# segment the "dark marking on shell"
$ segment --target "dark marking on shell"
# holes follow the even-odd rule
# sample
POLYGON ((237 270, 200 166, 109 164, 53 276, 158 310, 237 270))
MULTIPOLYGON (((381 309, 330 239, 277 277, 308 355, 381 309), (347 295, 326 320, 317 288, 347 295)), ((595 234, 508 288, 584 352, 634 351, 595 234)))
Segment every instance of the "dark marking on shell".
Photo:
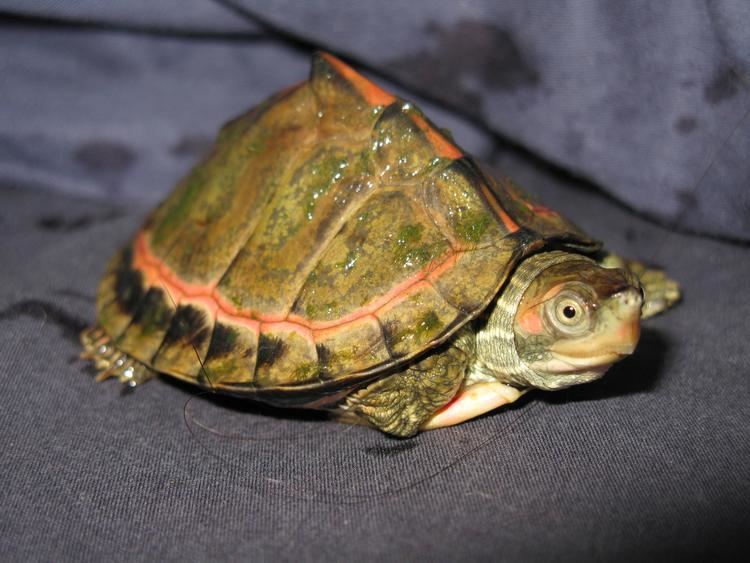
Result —
POLYGON ((674 126, 675 130, 682 135, 688 135, 696 129, 697 125, 697 121, 694 116, 688 115, 684 115, 675 121, 674 126))
MULTIPOLYGON (((239 335, 237 329, 222 323, 216 322, 213 333, 206 357, 206 361, 212 358, 224 356, 237 352, 237 340, 239 335)), ((246 350, 245 352, 246 356, 248 352, 254 352, 251 350, 246 350)))
POLYGON ((147 292, 137 309, 133 317, 132 324, 136 324, 142 327, 144 332, 154 332, 166 330, 170 325, 174 312, 166 298, 164 291, 160 288, 156 287, 152 287, 147 292))
POLYGON ((738 92, 737 78, 732 68, 728 66, 722 66, 717 70, 709 84, 704 87, 704 99, 712 105, 716 105, 734 97, 738 92))
POLYGON ((4 309, 0 311, 0 321, 9 320, 25 317, 45 321, 49 321, 57 326, 61 329, 63 335, 66 339, 78 343, 80 332, 86 327, 88 323, 82 319, 69 313, 60 307, 47 301, 35 299, 27 299, 10 305, 4 309))
POLYGON ((127 314, 133 314, 144 295, 143 284, 143 277, 140 271, 131 269, 132 255, 132 250, 128 249, 123 252, 122 262, 121 260, 115 273, 115 298, 121 310, 127 314))
POLYGON ((386 349, 392 359, 396 360, 403 357, 403 353, 394 352, 394 347, 398 342, 398 336, 396 333, 397 326, 392 322, 383 323, 378 319, 381 329, 386 349))
POLYGON ((166 347, 177 344, 189 345, 197 350, 203 346, 210 337, 211 331, 208 325, 206 316, 203 311, 191 305, 180 305, 177 309, 164 339, 162 346, 166 347))
POLYGON ((276 362, 286 351, 286 344, 280 339, 261 332, 259 337, 258 348, 257 366, 269 365, 269 366, 276 362))
POLYGON ((327 378, 330 374, 330 366, 333 355, 331 351, 325 345, 321 344, 316 344, 316 350, 318 358, 319 370, 319 374, 321 378, 327 378))
POLYGON ((408 441, 400 441, 390 445, 378 445, 366 447, 364 450, 367 454, 377 457, 393 457, 411 450, 418 446, 418 442, 414 440, 408 441))
POLYGON ((379 317, 375 316, 382 335, 383 340, 385 347, 390 359, 392 360, 398 358, 394 354, 391 344, 392 340, 392 335, 390 330, 384 324, 379 317))

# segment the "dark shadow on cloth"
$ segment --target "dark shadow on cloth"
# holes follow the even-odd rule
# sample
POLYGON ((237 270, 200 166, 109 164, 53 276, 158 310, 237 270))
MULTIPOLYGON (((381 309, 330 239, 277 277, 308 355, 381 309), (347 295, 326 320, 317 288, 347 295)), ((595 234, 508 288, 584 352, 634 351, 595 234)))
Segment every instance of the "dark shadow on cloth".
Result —
POLYGON ((274 407, 249 398, 234 397, 203 389, 168 376, 161 375, 159 381, 180 389, 186 393, 186 418, 190 424, 217 436, 231 439, 258 440, 293 439, 308 434, 312 431, 319 432, 319 428, 312 430, 308 427, 298 432, 289 433, 287 428, 281 428, 273 422, 280 420, 291 420, 316 423, 329 421, 328 413, 306 409, 274 407), (246 419, 243 415, 256 415, 246 419))
POLYGON ((49 323, 59 327, 64 337, 71 342, 78 342, 80 332, 87 326, 87 322, 53 303, 38 299, 26 299, 10 305, 0 311, 0 321, 11 320, 26 317, 41 321, 43 325, 49 323))

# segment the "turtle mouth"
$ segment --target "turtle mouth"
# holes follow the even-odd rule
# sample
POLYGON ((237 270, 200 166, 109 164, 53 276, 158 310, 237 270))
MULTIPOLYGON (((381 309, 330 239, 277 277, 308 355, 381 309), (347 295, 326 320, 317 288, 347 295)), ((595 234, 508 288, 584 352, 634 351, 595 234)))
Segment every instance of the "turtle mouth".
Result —
POLYGON ((611 365, 621 360, 631 354, 634 346, 628 351, 614 351, 583 357, 568 356, 562 354, 552 353, 552 359, 548 360, 545 366, 546 370, 553 373, 564 374, 596 373, 601 375, 609 369, 611 365))

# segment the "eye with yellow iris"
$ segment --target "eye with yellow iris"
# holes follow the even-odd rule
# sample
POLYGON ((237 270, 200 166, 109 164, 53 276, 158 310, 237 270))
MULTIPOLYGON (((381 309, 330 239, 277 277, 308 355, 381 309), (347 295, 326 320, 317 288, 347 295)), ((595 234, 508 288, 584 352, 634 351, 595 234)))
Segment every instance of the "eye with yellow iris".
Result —
POLYGON ((556 331, 566 336, 573 336, 581 334, 590 328, 591 322, 591 300, 586 298, 581 292, 570 289, 560 292, 554 299, 547 303, 545 310, 547 320, 556 331))

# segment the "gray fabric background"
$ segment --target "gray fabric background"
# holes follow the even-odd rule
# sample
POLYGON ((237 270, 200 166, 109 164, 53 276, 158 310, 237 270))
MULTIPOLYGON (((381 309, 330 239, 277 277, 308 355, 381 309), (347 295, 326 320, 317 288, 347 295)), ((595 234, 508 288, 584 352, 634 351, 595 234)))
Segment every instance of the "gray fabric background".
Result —
POLYGON ((4 1, 0 9, 14 12, 0 24, 0 269, 0 477, 0 560, 385 560, 538 560, 729 559, 747 549, 750 524, 750 401, 746 281, 750 275, 750 247, 667 230, 624 208, 618 201, 666 219, 682 214, 683 226, 747 239, 747 135, 742 122, 699 188, 675 204, 686 164, 695 165, 729 136, 749 102, 740 81, 710 81, 721 58, 712 51, 712 36, 731 54, 733 73, 741 77, 743 2, 637 4, 621 15, 593 3, 482 3, 433 4, 428 11, 383 5, 370 13, 364 4, 244 2, 261 17, 250 22, 227 2, 37 2, 4 1), (428 114, 453 130, 459 142, 526 186, 622 254, 658 262, 685 285, 685 303, 647 325, 637 352, 597 383, 552 394, 532 393, 514 406, 464 425, 399 442, 364 428, 342 426, 310 415, 287 414, 217 397, 194 396, 195 390, 160 378, 127 395, 113 382, 94 384, 90 367, 78 360, 77 332, 93 320, 96 283, 108 256, 133 233, 153 202, 204 152, 220 122, 306 74, 310 42, 356 56, 410 97, 425 95, 428 114), (516 86, 494 88, 478 79, 483 67, 471 65, 458 90, 438 71, 417 63, 413 53, 450 53, 445 44, 514 56, 516 86), (618 76, 642 94, 629 112, 616 109, 633 97, 618 94, 618 76), (583 130, 579 152, 566 150, 566 129, 583 130), (720 32, 710 35, 700 10, 712 10, 720 32), (695 80, 681 99, 675 79, 695 80))
POLYGON ((688 0, 611 2, 590 0, 497 2, 493 0, 351 2, 347 0, 303 1, 207 0, 132 2, 2 0, 0 7, 20 19, 2 29, 0 68, 4 83, 0 93, 0 175, 16 180, 49 183, 70 192, 158 199, 211 137, 221 121, 305 75, 309 48, 324 47, 350 58, 379 76, 433 101, 455 117, 449 123, 461 143, 484 159, 492 159, 491 148, 499 139, 527 149, 547 161, 592 182, 635 210, 685 228, 750 241, 750 117, 750 4, 745 0, 688 0))

